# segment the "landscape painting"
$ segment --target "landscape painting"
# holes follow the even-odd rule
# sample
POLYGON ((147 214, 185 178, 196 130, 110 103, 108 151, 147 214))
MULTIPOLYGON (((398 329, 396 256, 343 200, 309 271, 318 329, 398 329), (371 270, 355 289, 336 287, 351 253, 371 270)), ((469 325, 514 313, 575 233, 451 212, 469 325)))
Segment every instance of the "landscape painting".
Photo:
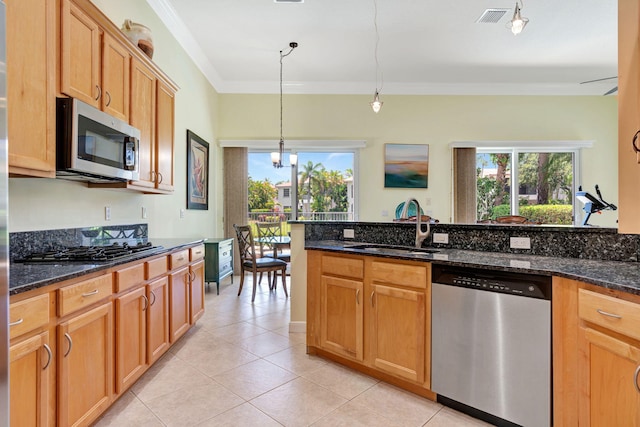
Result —
POLYGON ((385 179, 385 188, 428 188, 428 174, 429 146, 425 144, 385 144, 385 163, 384 167, 385 179))

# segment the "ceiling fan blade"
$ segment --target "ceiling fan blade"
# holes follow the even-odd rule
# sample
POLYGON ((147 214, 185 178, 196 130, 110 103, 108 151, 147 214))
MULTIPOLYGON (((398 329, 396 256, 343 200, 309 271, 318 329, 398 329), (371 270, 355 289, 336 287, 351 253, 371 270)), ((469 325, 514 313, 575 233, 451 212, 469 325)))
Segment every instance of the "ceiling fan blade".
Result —
POLYGON ((614 79, 618 78, 618 76, 611 76, 613 77, 609 77, 592 80, 580 82, 580 84, 584 84, 596 82, 603 81, 607 80, 614 79))
POLYGON ((614 93, 618 91, 618 86, 615 87, 606 92, 603 96, 606 96, 614 93))

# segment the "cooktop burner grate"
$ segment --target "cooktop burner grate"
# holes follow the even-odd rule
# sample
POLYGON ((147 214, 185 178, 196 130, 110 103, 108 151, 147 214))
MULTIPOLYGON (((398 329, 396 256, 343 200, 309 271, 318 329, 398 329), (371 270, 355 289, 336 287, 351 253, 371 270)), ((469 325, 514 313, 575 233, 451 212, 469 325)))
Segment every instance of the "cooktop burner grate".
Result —
POLYGON ((24 257, 21 262, 31 263, 46 262, 100 262, 118 260, 140 253, 162 248, 158 246, 153 246, 151 242, 130 245, 125 242, 121 244, 115 243, 109 246, 89 246, 67 247, 56 250, 41 252, 34 252, 24 257))

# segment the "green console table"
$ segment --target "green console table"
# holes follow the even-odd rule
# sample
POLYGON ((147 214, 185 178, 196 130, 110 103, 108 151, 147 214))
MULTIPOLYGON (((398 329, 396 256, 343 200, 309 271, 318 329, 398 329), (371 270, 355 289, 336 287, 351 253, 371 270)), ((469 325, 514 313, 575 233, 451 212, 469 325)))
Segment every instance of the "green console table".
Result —
POLYGON ((209 238, 204 241, 205 249, 205 283, 215 282, 217 287, 217 294, 219 294, 220 281, 226 277, 231 275, 231 283, 233 283, 233 248, 234 238, 209 238))

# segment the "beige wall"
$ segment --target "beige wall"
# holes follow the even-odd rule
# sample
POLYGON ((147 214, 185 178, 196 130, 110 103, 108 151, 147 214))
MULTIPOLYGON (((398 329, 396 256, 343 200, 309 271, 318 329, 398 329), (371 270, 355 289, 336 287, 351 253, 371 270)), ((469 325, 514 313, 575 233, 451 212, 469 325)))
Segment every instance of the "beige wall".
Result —
MULTIPOLYGON (((592 190, 595 184, 599 184, 607 201, 617 204, 617 101, 615 96, 564 97, 530 96, 384 96, 384 107, 377 116, 369 107, 370 96, 284 95, 284 123, 285 145, 287 139, 365 139, 368 145, 361 153, 358 177, 360 181, 360 221, 391 221, 396 205, 410 196, 417 197, 425 208, 441 221, 451 222, 451 150, 448 144, 453 141, 491 140, 497 141, 595 140, 593 148, 583 150, 581 183, 585 189, 592 190), (385 189, 383 178, 383 152, 385 143, 429 144, 430 155, 429 188, 420 190, 385 189), (382 216, 382 210, 388 210, 390 217, 382 216)), ((219 139, 279 139, 279 107, 277 95, 253 95, 221 94, 219 139)), ((591 224, 616 227, 616 212, 608 212, 592 217, 591 224)))
POLYGON ((221 150, 216 149, 218 104, 218 95, 145 1, 115 0, 92 0, 118 27, 128 18, 146 25, 152 30, 155 50, 154 60, 164 72, 174 80, 180 88, 176 97, 175 124, 175 191, 173 195, 144 195, 137 193, 112 190, 88 189, 85 185, 61 180, 11 178, 9 188, 9 228, 11 232, 97 225, 148 222, 152 237, 202 237, 219 235, 222 229, 222 190, 221 175, 222 161, 221 150), (180 208, 186 208, 186 132, 188 128, 210 143, 210 198, 208 211, 187 210, 184 219, 179 218, 180 208), (111 207, 112 219, 107 223, 104 219, 104 209, 107 205, 111 207), (142 205, 148 209, 148 219, 142 219, 141 212, 142 205))

